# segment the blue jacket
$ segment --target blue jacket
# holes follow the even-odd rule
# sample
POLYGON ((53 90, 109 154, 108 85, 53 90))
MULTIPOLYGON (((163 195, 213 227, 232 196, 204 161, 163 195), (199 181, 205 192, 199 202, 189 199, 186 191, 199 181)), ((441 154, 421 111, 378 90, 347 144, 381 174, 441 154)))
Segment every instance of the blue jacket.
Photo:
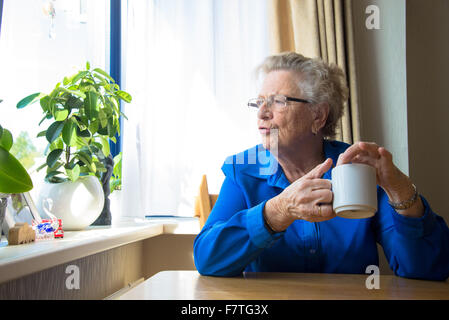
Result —
MULTIPOLYGON (((365 219, 348 219, 337 217, 327 221, 314 223, 302 220, 296 220, 283 232, 271 234, 264 224, 262 213, 266 201, 278 195, 290 184, 274 157, 260 145, 228 158, 221 169, 226 176, 216 203, 205 225, 194 241, 194 256, 195 264, 200 274, 218 276, 236 276, 244 271, 271 272, 359 273, 364 274, 368 265, 378 265, 378 252, 376 243, 380 243, 394 273, 399 276, 435 280, 446 280, 449 274, 449 230, 444 220, 433 212, 425 198, 421 196, 425 209, 425 215, 420 218, 410 218, 400 215, 389 205, 386 193, 378 185, 378 211, 375 216, 365 219)), ((324 140, 325 157, 333 159, 333 164, 337 163, 338 157, 349 145, 341 142, 324 140)), ((331 168, 322 178, 331 179, 331 168)))

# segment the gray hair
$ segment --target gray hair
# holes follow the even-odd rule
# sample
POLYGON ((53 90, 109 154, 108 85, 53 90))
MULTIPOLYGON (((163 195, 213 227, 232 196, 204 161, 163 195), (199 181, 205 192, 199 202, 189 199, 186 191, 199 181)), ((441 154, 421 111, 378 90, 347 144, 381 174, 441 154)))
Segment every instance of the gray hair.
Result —
POLYGON ((336 133, 336 129, 338 122, 343 115, 344 105, 348 99, 349 91, 343 70, 335 64, 328 64, 322 60, 317 58, 307 58, 300 54, 293 52, 286 52, 267 57, 263 62, 256 70, 257 74, 261 73, 265 75, 272 71, 281 70, 293 71, 302 77, 297 85, 304 96, 303 98, 309 100, 314 106, 326 102, 329 106, 329 114, 325 125, 322 129, 323 135, 327 137, 334 137, 336 133))

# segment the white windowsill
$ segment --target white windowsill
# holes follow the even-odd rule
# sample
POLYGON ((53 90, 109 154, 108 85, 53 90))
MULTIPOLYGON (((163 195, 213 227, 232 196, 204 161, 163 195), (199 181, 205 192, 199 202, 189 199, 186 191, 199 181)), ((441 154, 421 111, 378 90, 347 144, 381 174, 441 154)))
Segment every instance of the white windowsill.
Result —
POLYGON ((122 222, 118 225, 106 226, 92 226, 80 231, 64 231, 64 239, 45 240, 26 244, 9 246, 5 237, 0 240, 0 283, 8 281, 64 263, 127 244, 164 234, 190 234, 194 235, 199 233, 199 222, 197 218, 171 218, 150 218, 145 220, 122 222))

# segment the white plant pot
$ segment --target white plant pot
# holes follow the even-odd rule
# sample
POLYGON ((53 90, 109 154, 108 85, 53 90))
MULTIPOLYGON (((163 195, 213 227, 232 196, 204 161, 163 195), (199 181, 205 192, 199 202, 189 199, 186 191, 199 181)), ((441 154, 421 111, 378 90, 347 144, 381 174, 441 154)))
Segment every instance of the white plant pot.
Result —
POLYGON ((45 183, 40 192, 37 206, 39 211, 49 216, 53 215, 62 220, 63 230, 82 230, 94 222, 100 215, 104 206, 104 193, 100 182, 96 176, 87 176, 85 177, 80 177, 77 181, 73 182, 69 181, 61 183, 45 183))

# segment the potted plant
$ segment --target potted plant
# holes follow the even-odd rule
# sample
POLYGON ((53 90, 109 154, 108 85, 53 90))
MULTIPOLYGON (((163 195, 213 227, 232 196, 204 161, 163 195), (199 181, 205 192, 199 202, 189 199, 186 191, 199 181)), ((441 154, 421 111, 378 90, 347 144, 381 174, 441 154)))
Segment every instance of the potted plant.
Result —
POLYGON ((42 190, 37 205, 41 211, 62 219, 65 230, 80 230, 91 224, 97 219, 105 205, 105 198, 101 180, 103 175, 107 172, 106 163, 110 157, 109 140, 116 142, 115 136, 120 134, 120 126, 119 119, 120 115, 126 117, 120 110, 120 100, 131 102, 130 94, 121 90, 112 77, 100 68, 91 69, 90 64, 86 62, 86 69, 79 72, 70 77, 64 77, 62 82, 57 83, 53 91, 49 94, 37 93, 28 96, 18 102, 17 108, 21 109, 29 105, 39 101, 44 114, 39 126, 45 121, 50 121, 47 129, 39 133, 37 137, 45 137, 48 142, 46 153, 46 162, 37 169, 46 168, 45 185, 42 190))
POLYGON ((5 216, 5 212, 7 204, 7 199, 9 194, 13 194, 27 192, 33 188, 33 183, 27 171, 22 165, 9 151, 13 144, 13 138, 11 132, 0 125, 0 230, 5 216))

